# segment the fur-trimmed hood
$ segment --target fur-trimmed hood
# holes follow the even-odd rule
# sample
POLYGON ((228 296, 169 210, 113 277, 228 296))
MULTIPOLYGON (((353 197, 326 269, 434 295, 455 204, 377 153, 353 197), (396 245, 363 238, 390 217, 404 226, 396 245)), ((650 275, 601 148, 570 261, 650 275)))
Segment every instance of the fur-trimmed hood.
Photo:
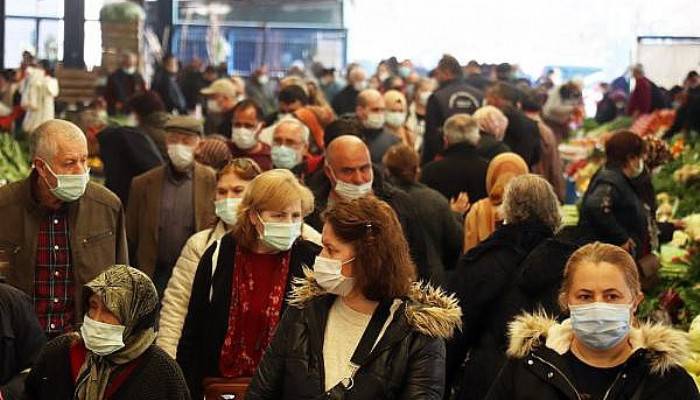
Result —
MULTIPOLYGON (((561 355, 569 351, 573 336, 573 329, 569 318, 560 323, 543 313, 525 314, 519 316, 509 324, 509 332, 510 342, 507 352, 508 356, 515 358, 524 358, 544 341, 544 345, 561 355)), ((634 351, 644 349, 648 351, 649 367, 653 374, 662 375, 672 367, 681 365, 687 356, 688 352, 688 338, 686 333, 660 324, 643 323, 638 327, 633 327, 630 332, 630 341, 634 351)))
MULTIPOLYGON (((428 336, 437 338, 448 339, 454 335, 456 329, 461 329, 461 319, 462 313, 457 300, 453 294, 448 294, 440 288, 436 288, 427 283, 416 282, 412 286, 405 302, 405 316, 409 325, 419 332, 428 336)), ((305 278, 299 278, 295 279, 288 301, 289 305, 298 308, 302 308, 315 298, 327 294, 325 290, 319 286, 313 276, 313 271, 305 267, 305 278)))

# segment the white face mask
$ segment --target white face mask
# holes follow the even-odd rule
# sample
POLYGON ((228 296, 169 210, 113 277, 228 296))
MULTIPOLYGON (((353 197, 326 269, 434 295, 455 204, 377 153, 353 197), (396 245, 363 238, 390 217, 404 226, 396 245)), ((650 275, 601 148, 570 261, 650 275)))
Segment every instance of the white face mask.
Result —
POLYGON ((643 158, 640 158, 637 166, 633 172, 632 176, 630 177, 634 178, 639 177, 644 171, 645 166, 643 158))
POLYGON ((425 91, 427 92, 421 92, 418 98, 418 102, 423 106, 426 106, 429 99, 432 94, 433 93, 429 92, 425 91))
POLYGON ((359 185, 344 182, 338 179, 335 175, 334 171, 329 167, 332 176, 336 183, 334 189, 335 193, 345 200, 352 200, 363 197, 368 194, 372 193, 373 177, 367 183, 359 185))
POLYGON ((271 149, 271 156, 273 164, 276 168, 288 169, 290 170, 296 166, 300 163, 302 158, 301 154, 291 147, 285 146, 273 145, 271 149))
POLYGON ((217 101, 213 99, 208 99, 206 105, 207 103, 207 112, 214 113, 218 113, 222 112, 222 110, 217 101))
POLYGON ((125 347, 123 340, 123 334, 125 330, 125 326, 121 325, 114 325, 100 322, 92 319, 86 314, 80 330, 82 338, 87 349, 99 356, 106 356, 114 353, 125 347))
POLYGON ((301 234, 301 222, 284 223, 272 222, 266 222, 258 215, 259 220, 263 225, 263 233, 261 238, 266 245, 273 249, 281 251, 286 251, 290 249, 301 234))
POLYGON ((256 145, 258 141, 254 130, 247 128, 241 127, 239 128, 232 128, 232 140, 237 147, 242 150, 247 150, 252 149, 256 145))
POLYGON ((230 226, 236 225, 237 218, 237 214, 238 208, 241 202, 242 202, 242 198, 226 198, 215 201, 215 212, 216 216, 220 218, 223 222, 230 226))
POLYGON ((367 82, 365 81, 358 81, 360 82, 355 82, 353 85, 354 89, 359 92, 367 88, 367 82))
POLYGON ((385 113, 369 113, 366 120, 363 123, 366 128, 371 129, 380 129, 384 126, 385 120, 385 113))
POLYGON ((327 258, 321 256, 317 256, 314 265, 314 277, 316 281, 326 292, 340 296, 346 296, 352 291, 354 284, 354 279, 346 277, 341 273, 342 266, 350 262, 354 261, 354 258, 344 261, 327 258))
MULTIPOLYGON (((42 160, 47 169, 57 180, 57 184, 55 188, 50 188, 51 193, 60 200, 66 202, 70 202, 78 200, 84 193, 90 177, 88 168, 84 174, 72 175, 59 175, 55 174, 47 162, 42 160)), ((45 181, 48 186, 48 181, 45 181)))
POLYGON ((167 146, 167 152, 170 159, 173 165, 177 170, 182 172, 187 170, 193 165, 194 159, 194 149, 190 146, 182 144, 172 144, 167 146))
POLYGON ((386 115, 386 124, 390 126, 397 127, 403 125, 406 119, 406 113, 402 112, 387 112, 386 115))
POLYGON ((257 77, 259 84, 264 85, 266 85, 269 81, 269 76, 265 75, 261 75, 257 77))
POLYGON ((135 66, 131 66, 133 67, 123 68, 123 70, 126 74, 131 75, 135 74, 137 69, 135 66))

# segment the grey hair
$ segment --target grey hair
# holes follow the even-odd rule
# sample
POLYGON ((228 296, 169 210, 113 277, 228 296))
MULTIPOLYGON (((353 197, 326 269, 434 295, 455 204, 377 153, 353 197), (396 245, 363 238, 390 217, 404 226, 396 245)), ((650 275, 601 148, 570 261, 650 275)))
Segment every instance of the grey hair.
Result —
POLYGON ((45 161, 49 161, 53 159, 56 154, 59 142, 66 141, 81 141, 87 145, 87 141, 85 135, 76 124, 64 120, 54 119, 43 123, 36 128, 30 136, 30 149, 31 159, 40 158, 45 161))
POLYGON ((443 126, 443 132, 449 146, 459 143, 466 142, 474 146, 478 144, 480 137, 478 124, 474 118, 467 114, 455 114, 446 120, 443 126))
POLYGON ((502 208, 503 214, 505 219, 508 224, 514 224, 534 221, 543 223, 553 231, 557 231, 561 223, 561 217, 558 200, 550 183, 540 176, 533 174, 525 174, 514 178, 509 182, 506 188, 502 208))
POLYGON ((293 117, 284 117, 279 121, 275 127, 275 131, 281 126, 286 124, 293 125, 301 129, 302 139, 305 144, 309 145, 310 135, 310 130, 304 123, 297 119, 293 117))

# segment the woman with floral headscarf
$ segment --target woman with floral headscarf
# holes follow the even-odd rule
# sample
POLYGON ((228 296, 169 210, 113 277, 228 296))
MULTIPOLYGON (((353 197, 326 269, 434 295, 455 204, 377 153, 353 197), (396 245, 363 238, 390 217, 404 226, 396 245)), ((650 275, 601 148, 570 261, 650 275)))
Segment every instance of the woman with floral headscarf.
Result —
POLYGON ((27 398, 36 400, 43 399, 110 400, 129 399, 151 400, 162 399, 172 400, 190 399, 182 373, 174 360, 154 344, 158 298, 155 287, 149 278, 139 270, 123 265, 114 265, 85 285, 83 291, 83 304, 86 311, 80 332, 69 333, 53 340, 48 343, 28 376, 25 387, 27 398))
POLYGON ((486 182, 487 197, 476 202, 471 208, 466 216, 464 229, 465 233, 464 249, 465 253, 490 236, 503 220, 500 210, 506 185, 515 177, 529 172, 526 162, 518 154, 508 152, 500 154, 491 160, 487 169, 486 182))

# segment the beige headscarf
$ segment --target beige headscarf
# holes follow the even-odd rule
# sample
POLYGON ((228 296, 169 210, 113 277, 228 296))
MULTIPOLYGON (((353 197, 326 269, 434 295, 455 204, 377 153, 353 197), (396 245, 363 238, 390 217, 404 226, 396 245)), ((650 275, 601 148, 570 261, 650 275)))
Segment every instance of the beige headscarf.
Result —
POLYGON ((518 154, 507 152, 498 155, 491 160, 488 167, 486 177, 486 189, 489 197, 480 200, 473 205, 469 211, 465 220, 465 232, 464 249, 465 253, 485 239, 495 231, 497 222, 502 220, 499 212, 506 186, 514 177, 529 173, 527 163, 518 154))
POLYGON ((104 393, 113 371, 119 366, 134 360, 143 354, 155 341, 155 323, 158 298, 156 290, 151 280, 142 272, 134 268, 123 265, 114 265, 84 286, 83 293, 86 304, 90 296, 98 294, 108 310, 114 314, 125 327, 123 338, 125 347, 115 353, 102 357, 88 351, 86 359, 80 369, 73 399, 82 400, 103 400, 104 393))

